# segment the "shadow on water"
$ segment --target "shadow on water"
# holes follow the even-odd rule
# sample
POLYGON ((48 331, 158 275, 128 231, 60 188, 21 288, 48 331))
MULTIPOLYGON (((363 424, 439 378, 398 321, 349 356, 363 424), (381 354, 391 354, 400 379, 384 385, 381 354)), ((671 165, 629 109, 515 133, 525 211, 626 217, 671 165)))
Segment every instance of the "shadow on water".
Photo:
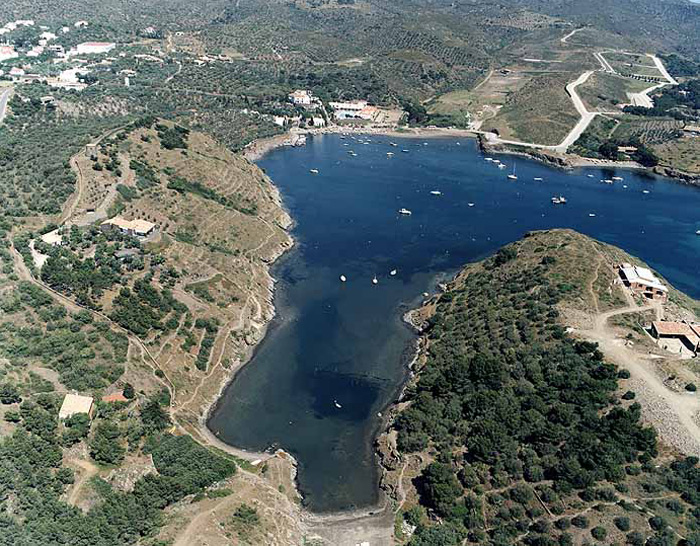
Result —
POLYGON ((400 319, 405 310, 417 305, 423 292, 434 290, 438 275, 453 272, 468 262, 478 260, 531 230, 568 227, 621 247, 645 260, 679 288, 698 298, 697 278, 700 273, 700 239, 694 232, 700 228, 700 195, 696 189, 630 171, 590 169, 565 173, 522 158, 502 157, 509 167, 517 160, 518 182, 505 180, 509 169, 499 170, 482 158, 473 141, 456 144, 455 140, 397 141, 407 153, 388 158, 389 138, 373 137, 369 143, 329 135, 312 139, 304 149, 275 150, 260 162, 279 188, 296 223, 293 234, 298 244, 272 268, 278 281, 275 297, 277 315, 250 363, 241 370, 225 392, 209 420, 209 427, 229 444, 256 451, 279 445, 294 455, 299 464, 298 479, 307 504, 313 511, 332 511, 372 505, 378 498, 378 472, 372 444, 381 423, 379 415, 395 398, 407 374, 406 365, 414 336, 400 319), (550 203, 553 195, 566 195, 569 205, 556 207, 550 203), (598 180, 623 175, 624 181, 610 186, 598 180), (409 217, 396 214, 403 206, 414 213, 409 217), (310 168, 320 169, 319 175, 309 175, 310 168), (346 153, 351 146, 359 157, 346 153))

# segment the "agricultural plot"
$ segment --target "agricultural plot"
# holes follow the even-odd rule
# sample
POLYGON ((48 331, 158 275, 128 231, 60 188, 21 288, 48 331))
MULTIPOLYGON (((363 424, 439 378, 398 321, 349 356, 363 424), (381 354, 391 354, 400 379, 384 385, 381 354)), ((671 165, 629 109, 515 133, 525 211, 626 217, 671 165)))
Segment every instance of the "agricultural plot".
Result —
POLYGON ((686 137, 664 142, 656 145, 652 148, 659 157, 662 165, 696 175, 700 174, 700 138, 694 137, 686 137))
POLYGON ((607 73, 593 73, 586 83, 578 87, 578 93, 589 111, 600 111, 605 112, 618 111, 626 104, 630 103, 629 94, 641 92, 649 87, 648 83, 607 73))
POLYGON ((643 77, 651 79, 664 79, 662 74, 659 72, 654 63, 649 57, 643 54, 630 54, 618 52, 604 52, 603 56, 617 73, 624 75, 643 77))
POLYGON ((621 119, 620 123, 613 133, 613 137, 623 140, 628 140, 633 138, 637 138, 645 144, 650 145, 659 144, 676 139, 680 136, 683 123, 677 120, 669 118, 655 118, 651 119, 637 118, 630 116, 626 116, 621 119))

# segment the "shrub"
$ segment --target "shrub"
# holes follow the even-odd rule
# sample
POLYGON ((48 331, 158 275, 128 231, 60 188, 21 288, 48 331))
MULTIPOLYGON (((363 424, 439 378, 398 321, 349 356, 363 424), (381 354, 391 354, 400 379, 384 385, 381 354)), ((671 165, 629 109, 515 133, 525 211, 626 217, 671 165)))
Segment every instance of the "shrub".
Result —
POLYGON ((578 515, 574 517, 573 517, 571 521, 572 525, 578 528, 583 529, 588 528, 590 524, 588 518, 582 515, 578 515))
POLYGON ((605 540, 607 536, 607 531, 604 527, 600 526, 597 526, 592 529, 591 530, 591 534, 596 540, 601 541, 605 540))
POLYGON ((630 530, 631 526, 629 517, 624 516, 614 517, 614 523, 617 528, 621 531, 626 532, 630 530))

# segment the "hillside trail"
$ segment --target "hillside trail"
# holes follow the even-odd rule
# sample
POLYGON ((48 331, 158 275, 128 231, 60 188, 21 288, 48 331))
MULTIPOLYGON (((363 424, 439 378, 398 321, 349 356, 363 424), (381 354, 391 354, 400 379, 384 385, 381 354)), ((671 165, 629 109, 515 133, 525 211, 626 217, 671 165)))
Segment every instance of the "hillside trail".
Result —
POLYGON ((70 462, 80 467, 83 471, 75 482, 66 500, 67 503, 73 506, 76 506, 83 487, 88 481, 98 473, 98 467, 90 461, 82 459, 72 459, 70 462))

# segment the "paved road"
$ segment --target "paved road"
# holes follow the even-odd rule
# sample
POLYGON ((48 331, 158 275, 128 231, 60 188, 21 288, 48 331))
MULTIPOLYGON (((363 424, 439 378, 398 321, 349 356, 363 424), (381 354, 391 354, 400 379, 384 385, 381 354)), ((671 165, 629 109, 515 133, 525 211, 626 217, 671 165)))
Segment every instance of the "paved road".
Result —
POLYGON ((656 67, 666 80, 666 82, 654 85, 641 92, 629 95, 632 105, 650 108, 654 106, 652 100, 649 95, 656 90, 669 85, 678 85, 678 81, 671 76, 666 69, 663 63, 659 58, 652 54, 647 54, 648 57, 652 59, 656 67))
POLYGON ((12 88, 8 88, 0 93, 0 124, 4 119, 6 114, 7 104, 9 100, 12 90, 12 88))
POLYGON ((495 144, 507 144, 536 149, 548 150, 566 154, 567 149, 579 138, 597 114, 597 112, 589 112, 575 89, 587 81, 594 71, 587 71, 566 86, 566 90, 573 102, 575 107, 581 118, 576 125, 559 145, 554 146, 508 140, 501 139, 491 133, 484 133, 488 141, 495 144))

